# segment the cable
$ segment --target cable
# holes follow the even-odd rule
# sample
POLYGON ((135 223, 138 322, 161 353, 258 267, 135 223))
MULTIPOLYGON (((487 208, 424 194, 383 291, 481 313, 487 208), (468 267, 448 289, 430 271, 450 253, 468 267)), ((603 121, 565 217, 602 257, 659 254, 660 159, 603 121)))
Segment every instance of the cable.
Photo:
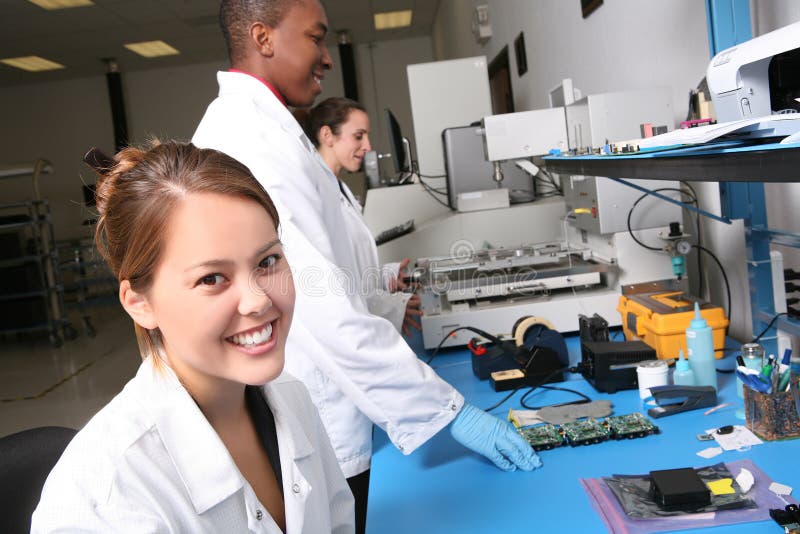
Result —
POLYGON ((544 169, 540 169, 539 175, 540 174, 547 178, 546 183, 548 182, 557 190, 563 195, 563 188, 557 183, 553 177, 548 171, 544 169))
MULTIPOLYGON (((649 250, 656 251, 663 251, 663 247, 654 247, 647 245, 639 240, 633 233, 631 225, 631 218, 633 211, 640 201, 649 196, 650 196, 650 193, 645 193, 634 202, 629 211, 627 217, 627 230, 632 239, 640 246, 649 250)), ((697 199, 689 193, 677 188, 658 188, 651 191, 652 192, 671 191, 678 192, 687 196, 691 196, 691 202, 697 204, 697 199)))
POLYGON ((419 177, 426 178, 432 178, 437 179, 446 178, 447 176, 446 174, 438 175, 427 175, 419 173, 417 173, 419 177))
POLYGON ((704 252, 708 254, 717 264, 722 274, 726 289, 727 295, 727 317, 730 322, 731 310, 731 291, 729 281, 725 270, 722 264, 716 256, 708 249, 700 245, 692 245, 692 247, 704 252))
POLYGON ((430 189, 438 194, 443 195, 447 195, 447 193, 446 189, 444 190, 436 188, 422 180, 422 178, 419 178, 419 182, 428 186, 430 189))
MULTIPOLYGON (((697 256, 697 265, 699 282, 698 293, 701 298, 705 298, 705 282, 703 268, 702 255, 698 253, 697 256)), ((699 211, 696 214, 695 226, 697 233, 697 244, 702 245, 701 219, 699 211)), ((699 208, 699 198, 693 186, 687 181, 680 181, 681 184, 690 190, 695 199, 695 207, 699 208)))
MULTIPOLYGON (((580 400, 550 405, 548 406, 556 407, 588 403, 592 401, 590 398, 581 392, 571 389, 554 386, 540 385, 539 388, 544 389, 562 391, 574 394, 582 398, 580 400)), ((533 388, 524 394, 520 400, 521 406, 527 409, 536 410, 543 408, 543 406, 537 407, 533 407, 526 404, 525 399, 535 390, 533 388)))
POLYGON ((441 205, 445 207, 449 210, 451 207, 436 196, 436 194, 443 194, 436 191, 424 182, 421 179, 419 182, 432 198, 441 205))
POLYGON ((753 339, 750 343, 757 343, 772 327, 779 317, 783 315, 787 315, 787 312, 780 312, 773 317, 769 323, 760 334, 753 339))
POLYGON ((486 332, 476 328, 468 326, 454 328, 444 336, 431 355, 425 363, 430 364, 434 358, 435 358, 445 342, 455 333, 462 330, 468 330, 473 332, 484 338, 497 344, 501 344, 502 340, 486 332))
POLYGON ((501 400, 495 404, 491 406, 484 409, 485 412, 490 412, 503 404, 522 388, 527 387, 524 385, 519 386, 513 390, 501 400))

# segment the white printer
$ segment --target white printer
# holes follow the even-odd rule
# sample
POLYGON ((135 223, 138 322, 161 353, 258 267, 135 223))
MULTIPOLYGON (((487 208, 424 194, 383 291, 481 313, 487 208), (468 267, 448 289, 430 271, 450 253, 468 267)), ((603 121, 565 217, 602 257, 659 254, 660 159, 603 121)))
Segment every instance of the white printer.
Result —
POLYGON ((713 57, 707 70, 707 81, 719 123, 745 119, 763 117, 790 110, 800 112, 800 22, 784 27, 722 51, 713 57))

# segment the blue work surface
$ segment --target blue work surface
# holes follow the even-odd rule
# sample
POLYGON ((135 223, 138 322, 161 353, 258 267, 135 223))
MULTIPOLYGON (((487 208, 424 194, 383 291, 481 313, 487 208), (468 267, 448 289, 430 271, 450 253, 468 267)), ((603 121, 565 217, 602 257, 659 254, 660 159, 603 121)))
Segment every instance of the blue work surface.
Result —
MULTIPOLYGON (((484 458, 464 448, 451 437, 447 428, 410 455, 405 456, 392 445, 383 431, 376 429, 367 524, 367 533, 380 534, 423 532, 427 534, 457 533, 605 532, 604 525, 592 507, 578 480, 620 474, 643 474, 652 470, 700 466, 749 458, 775 481, 797 487, 800 482, 800 441, 766 442, 746 452, 727 451, 709 460, 696 456, 697 452, 717 443, 697 440, 696 436, 708 429, 731 424, 745 424, 734 415, 743 405, 737 396, 734 375, 718 373, 720 391, 718 402, 732 404, 705 417, 702 409, 653 420, 661 430, 660 434, 632 440, 612 441, 574 448, 567 446, 539 453, 544 466, 532 472, 503 472, 484 458)), ((492 405, 508 394, 494 392, 488 381, 479 381, 472 373, 469 354, 466 350, 455 350, 438 355, 431 364, 443 378, 458 388, 468 401, 483 409, 492 405)), ((605 399, 612 401, 615 416, 636 412, 646 413, 636 390, 624 391, 612 395, 599 393, 580 378, 556 385, 579 390, 594 400, 605 399)), ((773 521, 716 527, 713 532, 726 533, 782 532, 773 521)), ((576 396, 565 392, 541 390, 527 398, 528 405, 539 406, 574 400, 576 396)), ((504 419, 510 408, 519 409, 522 390, 492 413, 504 419)), ((572 361, 577 356, 577 339, 568 339, 572 361)), ((718 368, 729 368, 735 363, 728 358, 717 362, 718 368)))

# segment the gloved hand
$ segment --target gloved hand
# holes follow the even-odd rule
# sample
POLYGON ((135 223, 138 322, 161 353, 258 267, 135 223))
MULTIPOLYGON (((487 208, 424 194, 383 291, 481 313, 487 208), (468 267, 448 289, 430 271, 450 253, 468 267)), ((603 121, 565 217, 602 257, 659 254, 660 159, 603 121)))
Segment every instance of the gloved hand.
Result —
POLYGON ((541 461, 533 449, 510 425, 470 404, 466 403, 451 424, 450 428, 452 436, 463 445, 485 456, 495 463, 501 469, 508 471, 513 471, 517 468, 528 471, 541 466, 541 461))

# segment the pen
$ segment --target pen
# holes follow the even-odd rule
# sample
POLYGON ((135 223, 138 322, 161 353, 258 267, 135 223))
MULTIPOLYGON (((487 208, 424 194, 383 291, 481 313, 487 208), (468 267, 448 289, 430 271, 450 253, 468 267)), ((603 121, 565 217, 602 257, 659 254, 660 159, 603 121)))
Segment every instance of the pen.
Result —
POLYGON ((792 350, 791 348, 786 348, 781 362, 784 365, 790 365, 792 350))
POLYGON ((774 355, 770 355, 766 364, 765 363, 761 370, 761 374, 765 379, 769 380, 771 375, 772 370, 772 366, 774 358, 774 355))
POLYGON ((773 395, 778 393, 780 391, 778 387, 779 383, 780 373, 779 368, 777 363, 772 367, 770 379, 771 392, 773 395))
POLYGON ((789 384, 791 373, 789 367, 780 374, 780 378, 778 382, 778 392, 782 392, 786 390, 789 384))

